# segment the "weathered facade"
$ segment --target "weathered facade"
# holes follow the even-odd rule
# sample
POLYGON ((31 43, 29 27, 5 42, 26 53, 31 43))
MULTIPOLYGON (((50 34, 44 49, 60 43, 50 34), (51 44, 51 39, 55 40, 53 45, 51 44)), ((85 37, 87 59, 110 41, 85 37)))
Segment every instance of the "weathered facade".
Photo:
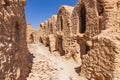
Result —
MULTIPOLYGON (((120 47, 118 46, 119 44, 117 43, 120 43, 118 38, 120 38, 118 35, 120 35, 119 31, 120 29, 119 22, 119 18, 120 16, 116 14, 119 14, 119 10, 117 6, 119 2, 118 1, 110 0, 112 1, 104 0, 103 1, 97 0, 88 1, 86 0, 80 0, 73 10, 72 21, 72 33, 71 38, 72 36, 71 42, 72 40, 73 44, 75 39, 80 46, 80 55, 82 60, 81 67, 81 73, 79 73, 88 79, 99 80, 119 80, 120 78, 118 77, 119 73, 119 70, 118 65, 120 64, 118 59, 117 56, 119 56, 120 47)), ((70 53, 73 54, 75 53, 70 53)), ((77 48, 76 49, 77 51, 77 48)))
POLYGON ((56 40, 57 38, 56 42, 57 40, 56 44, 57 46, 56 47, 58 51, 59 51, 61 55, 65 55, 65 54, 69 53, 70 38, 71 29, 70 31, 71 25, 71 17, 73 9, 73 7, 72 6, 68 6, 64 5, 66 6, 61 6, 58 12, 57 21, 56 25, 57 23, 57 31, 56 35, 57 33, 56 40))
POLYGON ((56 49, 56 38, 54 34, 56 33, 57 29, 56 23, 57 21, 57 15, 53 15, 50 19, 49 25, 49 29, 50 33, 48 37, 49 38, 49 42, 50 46, 49 48, 52 54, 56 49))
POLYGON ((38 33, 37 37, 39 38, 36 38, 40 40, 38 41, 42 43, 46 46, 49 46, 50 51, 53 52, 57 49, 55 48, 56 46, 55 47, 56 40, 55 35, 53 34, 55 34, 57 30, 56 23, 57 19, 57 15, 52 15, 54 16, 50 16, 52 17, 47 21, 43 23, 41 23, 39 29, 36 31, 38 31, 37 35, 38 33), (41 34, 38 34, 39 33, 41 34))
POLYGON ((40 33, 39 36, 38 40, 41 40, 39 42, 43 43, 45 46, 45 38, 44 40, 45 32, 45 28, 44 23, 41 23, 39 27, 38 32, 40 33))
POLYGON ((120 68, 118 67, 120 64, 119 58, 118 58, 120 54, 119 55, 120 47, 120 39, 119 41, 120 35, 119 37, 120 33, 120 28, 119 31, 115 32, 111 31, 105 33, 101 33, 101 34, 97 36, 92 39, 92 45, 90 50, 87 54, 83 56, 82 60, 81 71, 81 75, 87 78, 87 79, 102 80, 118 80, 120 79, 119 74, 120 76, 120 68))
POLYGON ((26 3, 26 1, 24 0, 0 0, 0 80, 26 80, 26 76, 27 78, 29 71, 30 73, 30 67, 31 65, 29 61, 29 53, 27 48, 26 37, 26 24, 24 12, 24 7, 26 3))
POLYGON ((120 53, 120 27, 120 1, 118 0, 79 0, 75 7, 74 8, 70 6, 63 6, 59 9, 56 21, 52 22, 53 23, 57 25, 53 28, 51 26, 51 22, 52 20, 50 19, 44 23, 44 27, 41 23, 41 27, 40 31, 45 35, 49 36, 47 41, 43 35, 41 35, 42 42, 46 41, 47 42, 49 43, 49 48, 53 48, 52 51, 56 51, 60 52, 60 55, 63 55, 68 59, 72 57, 80 66, 80 75, 84 77, 89 80, 118 80, 120 79, 119 74, 120 76, 120 67, 119 69, 120 61, 119 57, 120 53), (54 48, 50 45, 53 44, 54 48))
MULTIPOLYGON (((26 40, 28 44, 32 43, 36 43, 37 41, 37 35, 36 37, 37 31, 35 30, 33 30, 32 26, 29 24, 27 24, 26 33, 27 39, 26 40)), ((38 34, 39 34, 39 33, 38 32, 38 34)))

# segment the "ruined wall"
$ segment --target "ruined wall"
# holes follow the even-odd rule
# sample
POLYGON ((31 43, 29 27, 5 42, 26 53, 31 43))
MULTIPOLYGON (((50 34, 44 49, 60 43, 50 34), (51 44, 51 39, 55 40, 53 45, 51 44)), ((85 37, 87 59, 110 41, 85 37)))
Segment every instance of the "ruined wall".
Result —
POLYGON ((50 43, 49 47, 52 54, 56 49, 56 39, 55 34, 57 30, 56 21, 57 23, 57 15, 53 15, 50 19, 49 24, 49 29, 50 33, 48 37, 49 37, 49 41, 50 43))
POLYGON ((49 46, 50 51, 52 52, 56 50, 55 46, 56 40, 55 35, 53 34, 55 34, 57 29, 55 28, 57 28, 56 23, 57 19, 57 15, 52 15, 51 18, 48 19, 48 21, 46 21, 40 24, 40 25, 36 33, 37 35, 37 40, 38 42, 42 42, 45 46, 49 46))
POLYGON ((26 80, 26 76, 27 77, 30 70, 29 71, 30 66, 29 59, 29 53, 27 48, 26 39, 26 23, 25 19, 24 8, 26 1, 24 0, 0 0, 0 80, 26 80))
POLYGON ((96 7, 97 3, 96 5, 96 0, 88 1, 90 0, 79 0, 73 11, 72 16, 72 33, 75 34, 85 34, 89 37, 95 36, 94 35, 99 33, 99 23, 97 9, 96 7))
MULTIPOLYGON (((105 0, 94 0, 90 1, 86 0, 80 0, 73 10, 72 19, 72 36, 71 34, 72 40, 70 40, 74 43, 75 39, 80 46, 80 53, 82 61, 81 68, 81 76, 83 73, 85 78, 86 77, 91 80, 91 79, 96 80, 119 80, 118 74, 119 76, 119 68, 115 65, 119 65, 119 61, 116 56, 119 56, 119 46, 117 45, 119 42, 119 39, 117 39, 119 34, 119 18, 120 16, 116 14, 119 14, 119 8, 115 6, 120 3, 116 2, 118 1, 111 0, 113 1, 105 0), (85 17, 81 19, 81 16, 83 16, 85 17), (97 38, 95 39, 94 40, 94 35, 97 38), (110 31, 110 30, 114 30, 115 31, 110 31), (117 49, 117 51, 113 50, 116 49, 117 49), (81 9, 83 8, 84 10, 81 9), (116 43, 117 41, 118 43, 116 43), (103 34, 100 34, 101 33, 103 34)), ((75 50, 74 48, 73 52, 75 50)), ((70 53, 73 54, 75 53, 70 53)), ((77 51, 77 48, 76 49, 77 51)))
POLYGON ((49 40, 48 36, 50 31, 49 30, 49 21, 45 21, 44 23, 45 33, 44 34, 45 46, 49 46, 49 40))
MULTIPOLYGON (((43 22, 45 23, 40 24, 41 30, 42 34, 41 32, 41 37, 44 45, 47 46, 47 42, 46 39, 48 35, 47 35, 46 31, 47 27, 46 29, 46 23, 48 22, 43 22)), ((40 31, 39 30, 39 32, 40 32, 40 31)))
POLYGON ((39 27, 38 31, 40 34, 38 40, 40 40, 40 42, 44 44, 45 43, 44 40, 45 31, 44 27, 44 23, 41 23, 39 27))
POLYGON ((37 34, 36 36, 37 32, 36 30, 33 30, 32 26, 29 24, 27 24, 26 33, 27 39, 26 40, 28 44, 33 43, 34 43, 38 40, 36 39, 37 37, 36 38, 37 34))
POLYGON ((119 16, 120 12, 120 1, 118 0, 117 5, 117 11, 116 18, 117 22, 116 20, 117 24, 116 22, 117 25, 115 26, 120 27, 120 14, 119 16))
POLYGON ((56 28, 57 15, 52 15, 48 20, 48 33, 51 34, 55 34, 56 30, 57 26, 56 28))
POLYGON ((76 57, 78 60, 77 61, 80 59, 78 58, 82 58, 82 54, 83 55, 87 54, 87 50, 88 52, 90 45, 91 47, 90 43, 88 43, 91 39, 94 36, 99 34, 100 33, 99 24, 99 17, 97 9, 97 0, 90 0, 92 1, 86 0, 79 0, 77 4, 74 8, 73 13, 72 11, 71 21, 72 26, 71 30, 72 32, 70 36, 71 36, 71 49, 70 54, 76 55, 76 57))
POLYGON ((56 28, 51 29, 51 19, 48 20, 48 26, 49 28, 44 29, 46 32, 43 33, 49 35, 49 39, 50 44, 54 44, 54 41, 56 41, 55 45, 55 50, 56 50, 61 53, 59 54, 62 55, 67 54, 66 58, 67 57, 72 58, 80 65, 80 76, 82 76, 88 79, 89 80, 118 80, 120 79, 119 74, 120 76, 120 67, 119 69, 120 62, 119 58, 120 54, 120 28, 120 1, 118 0, 79 0, 77 4, 74 8, 67 6, 63 6, 59 9, 57 17, 56 28), (51 33, 49 34, 45 33, 47 32, 51 33), (51 39, 57 39, 55 40, 50 40, 51 39), (48 29, 49 31, 45 30, 48 29), (54 29, 55 31, 55 32, 53 31, 54 29), (52 31, 54 32, 49 32, 52 31))
POLYGON ((111 31, 109 31, 105 33, 103 33, 93 38, 92 43, 91 49, 89 50, 87 54, 83 56, 81 68, 81 75, 91 80, 91 79, 96 80, 118 80, 120 79, 119 74, 120 76, 120 67, 119 69, 120 62, 119 58, 120 54, 120 28, 119 31, 115 32, 111 31))
POLYGON ((58 51, 61 52, 61 55, 65 54, 69 52, 70 41, 70 37, 71 29, 70 31, 71 25, 71 16, 73 9, 73 7, 72 6, 68 6, 64 5, 66 6, 61 6, 58 12, 57 23, 58 32, 57 33, 57 37, 58 37, 56 41, 59 41, 56 43, 58 43, 58 47, 57 45, 58 48, 58 51))
POLYGON ((57 23, 56 25, 57 19, 57 15, 53 15, 51 18, 51 22, 52 34, 55 34, 57 30, 57 23))
POLYGON ((40 25, 36 31, 35 30, 36 34, 36 42, 39 43, 43 43, 42 37, 43 35, 43 31, 41 27, 41 23, 40 25))
MULTIPOLYGON (((88 53, 86 52, 88 51, 90 46, 91 46, 91 43, 89 43, 94 36, 98 35, 104 30, 110 29, 115 27, 119 27, 119 22, 115 20, 119 20, 120 19, 116 19, 120 17, 116 14, 119 14, 117 6, 117 4, 120 4, 116 1, 112 0, 111 1, 107 0, 90 0, 92 1, 86 0, 79 0, 73 11, 72 16, 72 29, 71 29, 72 31, 71 38, 72 36, 71 41, 71 47, 73 43, 77 41, 77 43, 78 43, 80 47, 80 51, 78 51, 77 50, 76 48, 77 53, 78 52, 81 52, 80 53, 81 56, 88 53)), ((75 54, 72 52, 71 50, 71 54, 75 54)), ((71 48, 72 50, 72 47, 71 48)))
POLYGON ((119 25, 116 25, 116 20, 115 22, 117 15, 116 17, 117 11, 119 11, 116 4, 118 3, 118 4, 120 3, 116 0, 110 0, 112 1, 106 0, 90 0, 92 1, 86 0, 79 0, 73 11, 72 18, 72 27, 73 25, 72 29, 73 27, 72 32, 74 34, 83 34, 91 38, 92 37, 100 33, 102 29, 103 30, 104 30, 108 28, 116 26, 116 27, 119 25))

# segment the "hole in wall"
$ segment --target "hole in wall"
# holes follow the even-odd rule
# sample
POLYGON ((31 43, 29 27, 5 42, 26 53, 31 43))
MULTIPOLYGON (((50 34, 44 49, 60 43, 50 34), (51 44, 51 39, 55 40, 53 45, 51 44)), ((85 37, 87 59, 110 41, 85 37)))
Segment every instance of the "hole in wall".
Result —
POLYGON ((33 34, 30 34, 30 43, 33 43, 34 42, 34 38, 33 34))
POLYGON ((43 43, 43 41, 41 37, 40 36, 39 42, 42 43, 43 43))
POLYGON ((97 5, 98 15, 101 16, 102 16, 104 12, 104 8, 102 2, 101 2, 98 0, 97 1, 97 5))
POLYGON ((82 59, 82 56, 88 54, 89 50, 90 52, 90 47, 85 43, 87 42, 82 41, 78 41, 78 42, 80 46, 80 54, 82 59))
POLYGON ((63 19, 61 15, 60 19, 61 31, 63 30, 63 19))
POLYGON ((79 32, 81 33, 85 33, 86 29, 86 9, 84 5, 81 7, 79 18, 79 32))
POLYGON ((53 26, 51 22, 50 26, 51 24, 50 30, 52 34, 53 32, 53 26))
POLYGON ((89 50, 90 52, 90 48, 86 43, 86 50, 85 54, 88 54, 89 50))
POLYGON ((48 36, 46 39, 46 47, 50 47, 50 42, 48 36))
POLYGON ((61 56, 65 55, 65 51, 63 49, 63 40, 60 36, 58 39, 57 37, 56 47, 57 51, 61 52, 60 53, 60 57, 61 56))
POLYGON ((97 10, 99 18, 99 27, 100 31, 105 29, 105 26, 103 21, 105 21, 103 19, 104 11, 105 13, 103 3, 101 1, 97 0, 97 10))
POLYGON ((5 5, 3 6, 10 6, 10 2, 7 0, 5 0, 5 5))

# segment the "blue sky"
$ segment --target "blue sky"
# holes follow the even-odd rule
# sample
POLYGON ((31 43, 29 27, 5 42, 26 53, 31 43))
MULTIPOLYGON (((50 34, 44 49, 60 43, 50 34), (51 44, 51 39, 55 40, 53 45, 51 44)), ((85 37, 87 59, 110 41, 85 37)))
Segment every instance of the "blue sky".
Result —
POLYGON ((45 21, 49 18, 54 14, 57 14, 58 13, 58 9, 59 9, 61 5, 66 5, 75 6, 78 0, 26 0, 27 2, 27 4, 25 8, 25 12, 27 23, 28 23, 32 25, 34 29, 37 29, 39 26, 39 24, 45 21))

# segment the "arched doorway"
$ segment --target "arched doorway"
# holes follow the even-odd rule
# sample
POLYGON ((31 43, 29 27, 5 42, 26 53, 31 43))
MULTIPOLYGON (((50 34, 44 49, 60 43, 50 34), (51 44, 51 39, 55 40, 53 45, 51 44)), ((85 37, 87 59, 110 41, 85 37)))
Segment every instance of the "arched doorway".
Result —
POLYGON ((61 31, 63 30, 63 17, 61 15, 60 19, 60 23, 61 31))
POLYGON ((30 38, 28 39, 30 39, 30 43, 34 43, 34 35, 32 34, 30 34, 30 38))
POLYGON ((39 42, 42 43, 43 43, 43 41, 41 37, 40 36, 39 42))
POLYGON ((84 5, 82 5, 79 16, 79 32, 81 33, 85 33, 86 29, 86 9, 84 5))
POLYGON ((53 33, 53 25, 54 24, 50 23, 50 31, 52 35, 53 33))
POLYGON ((46 37, 46 44, 45 45, 46 47, 50 47, 50 44, 49 37, 46 37))
POLYGON ((104 19, 103 21, 104 14, 105 10, 104 12, 104 7, 103 2, 102 2, 99 0, 97 0, 97 10, 99 18, 99 27, 100 33, 102 29, 103 31, 105 28, 104 19))
POLYGON ((60 56, 61 56, 65 55, 65 51, 63 49, 63 41, 62 37, 59 36, 56 40, 56 49, 59 53, 60 51, 60 56))
POLYGON ((82 59, 82 56, 88 54, 88 53, 90 50, 90 48, 86 42, 87 41, 79 40, 77 42, 80 46, 80 56, 82 59))

